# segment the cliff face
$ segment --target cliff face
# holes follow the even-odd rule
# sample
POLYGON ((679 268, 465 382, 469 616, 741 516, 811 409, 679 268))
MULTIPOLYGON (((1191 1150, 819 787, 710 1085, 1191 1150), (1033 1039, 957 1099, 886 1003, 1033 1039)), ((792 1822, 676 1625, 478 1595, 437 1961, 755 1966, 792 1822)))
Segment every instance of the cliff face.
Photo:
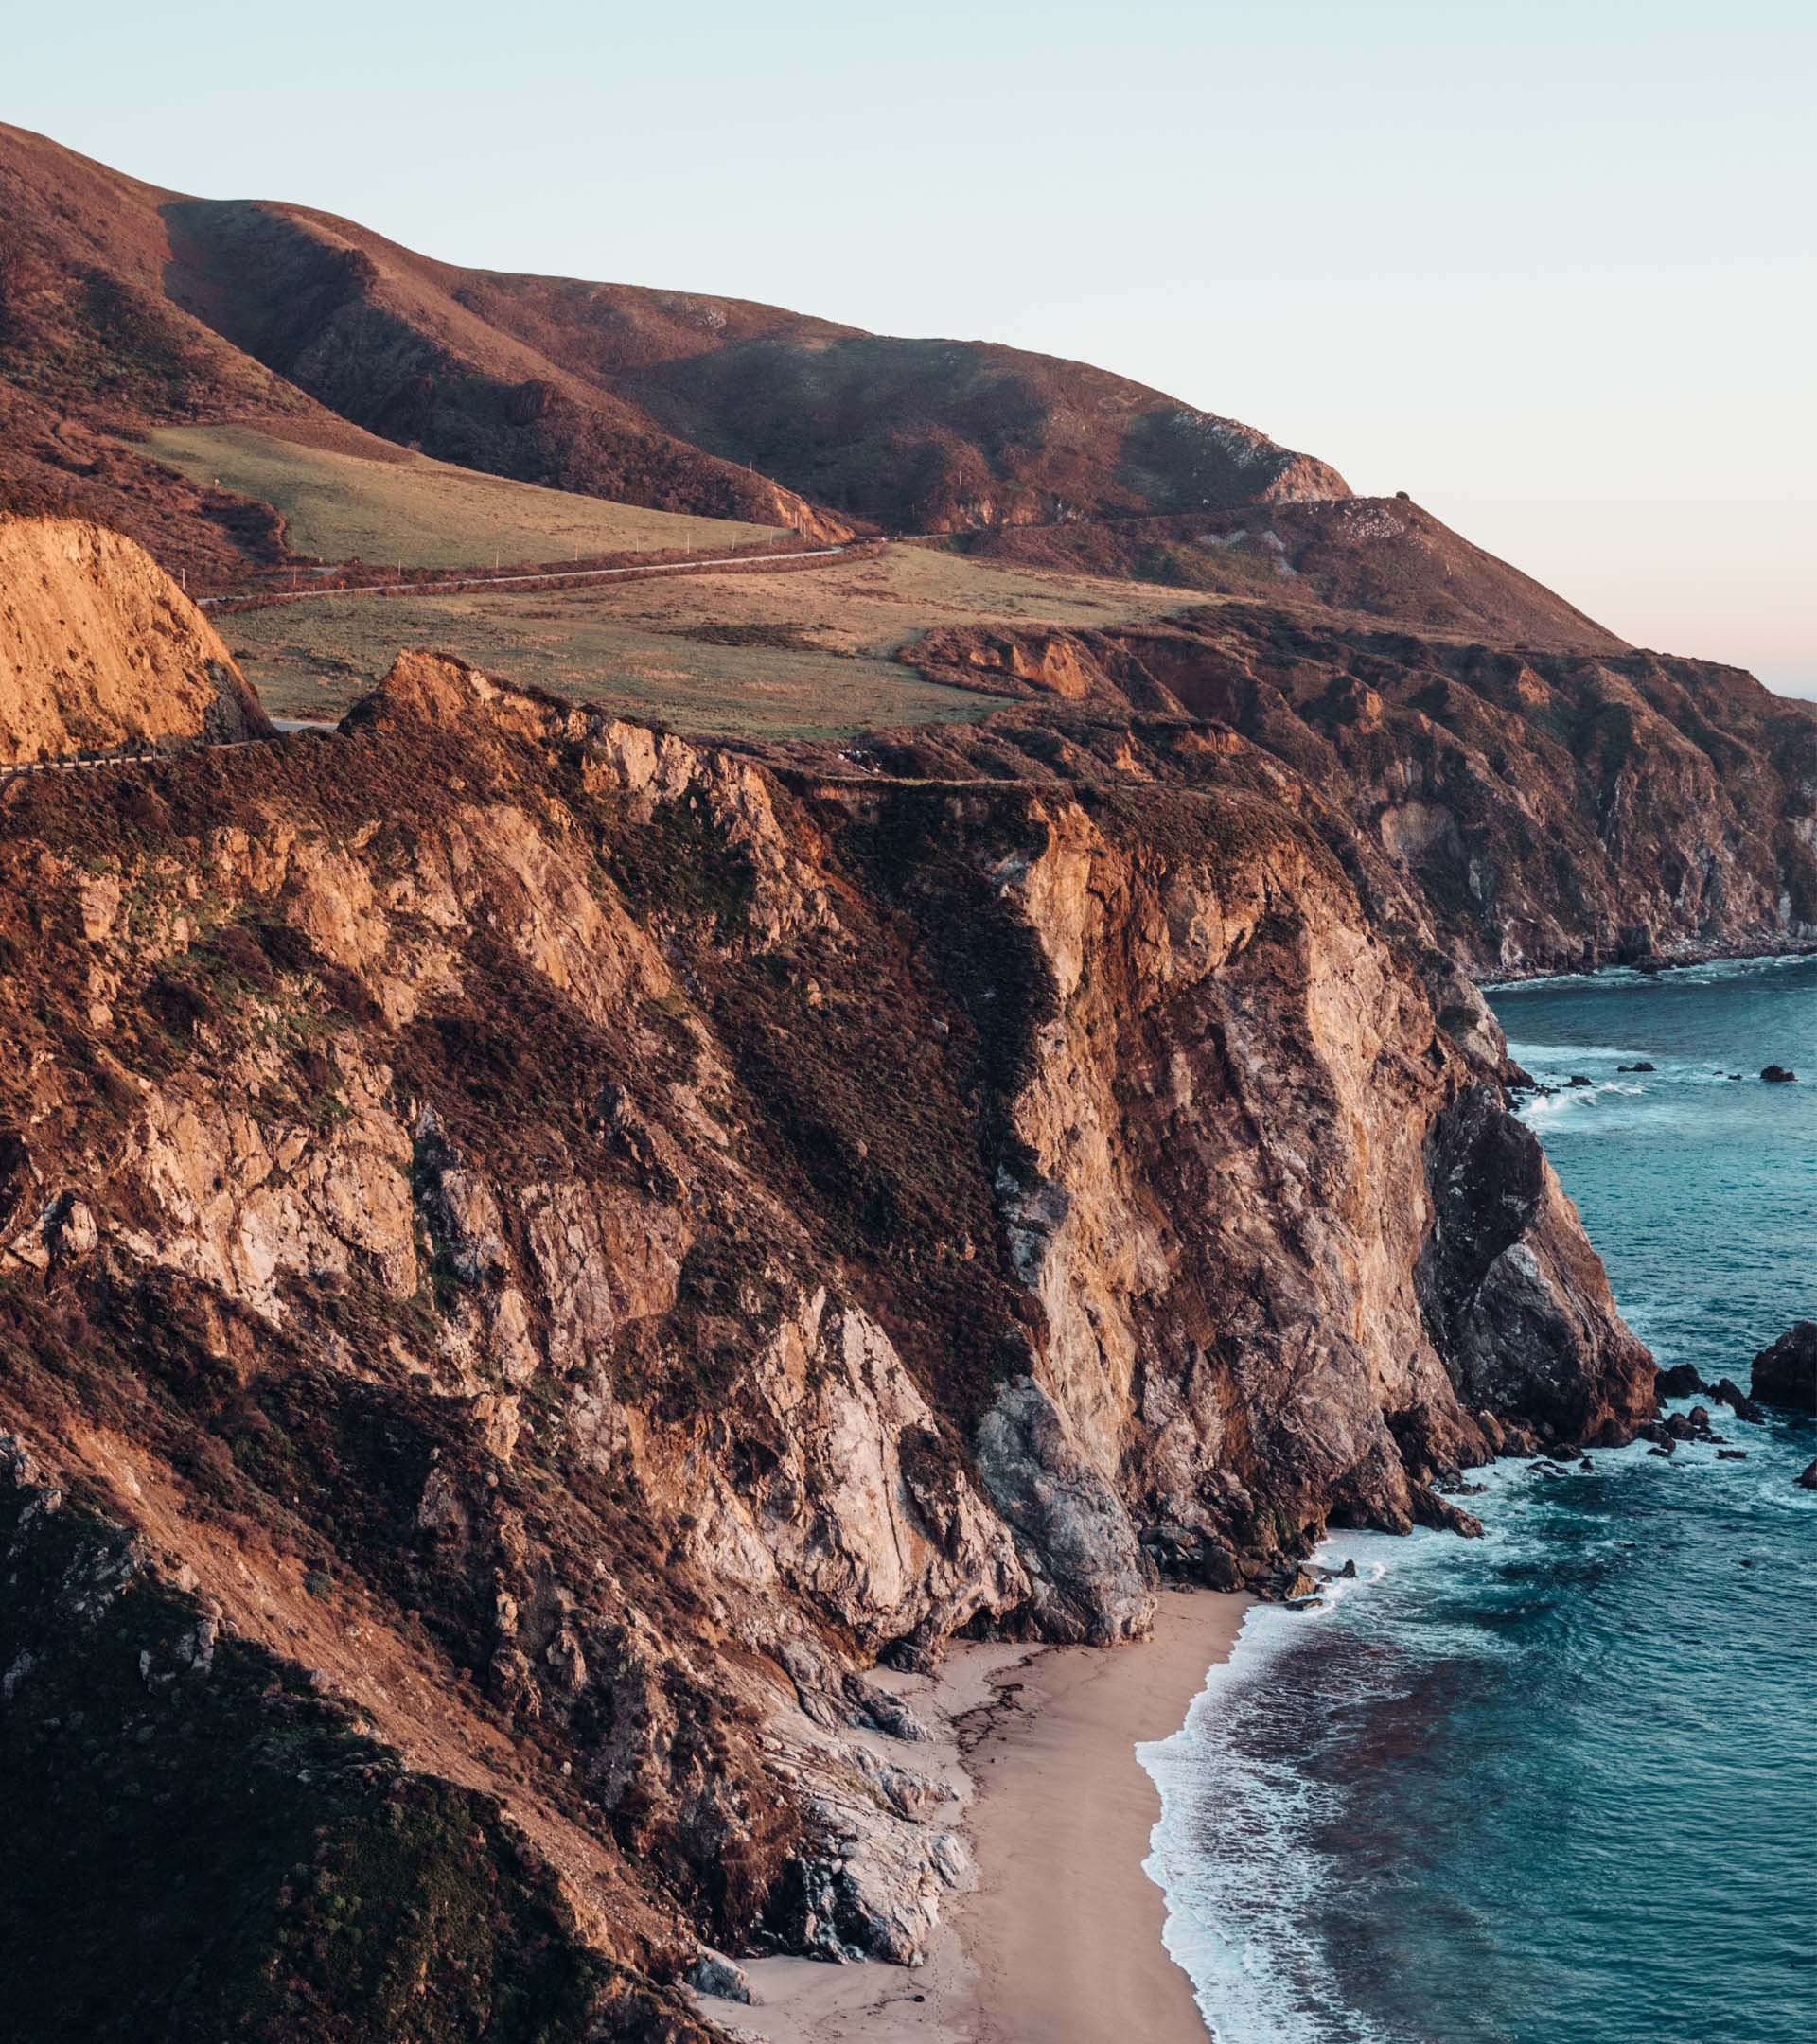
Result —
MULTIPOLYGON (((514 1889, 503 1915, 609 1967, 561 1975, 546 2031, 681 2036, 688 2019, 665 1990, 697 1941, 914 1958, 964 1857, 914 1758, 913 1723, 864 1670, 926 1662, 961 1629, 1112 1642, 1146 1629, 1158 1560, 1224 1584, 1275 1582, 1324 1523, 1472 1524, 1435 1486, 1505 1439, 1618 1440, 1652 1410, 1651 1372, 1536 1144, 1503 1109, 1494 1024, 1434 944, 1396 864, 1277 760, 1176 721, 1119 770, 925 780, 761 763, 501 689, 455 662, 409 655, 338 736, 118 768, 105 809, 60 776, 16 788, 0 836, 0 925, 13 934, 0 1099, 0 1411, 43 1496, 132 1528, 184 1621, 315 1674, 304 1686, 419 1770, 475 1797, 478 1865, 497 1804, 556 1889, 514 1889)), ((12 1711, 40 1714, 100 1621, 71 1608, 0 1643, 12 1711)), ((272 1960, 330 2003, 317 1946, 272 1960)), ((364 1806, 333 1820, 396 1876, 364 1806)), ((254 1731, 233 1721, 221 1764, 260 1766, 254 1731)), ((241 1883, 256 1898, 289 1876, 277 1845, 241 1883)), ((161 1986, 160 2022, 196 2013, 179 1980, 161 1986)), ((3 1902, 31 1919, 29 1855, 3 1902)))
POLYGON ((1022 749, 1004 731, 906 735, 878 752, 900 771, 951 772, 959 760, 1020 754, 1015 772, 1050 774, 1055 731, 1100 750, 1098 726, 1127 731, 1130 712, 1207 722, 1315 787, 1347 813, 1364 843, 1386 853, 1449 949, 1479 978, 1761 951, 1817 941, 1817 708, 1773 696, 1749 675, 1713 663, 1645 652, 1568 653, 1498 647, 1231 605, 1199 609, 1162 628, 1092 634, 940 631, 905 655, 942 678, 1049 706, 1062 696, 1079 709, 1043 708, 1033 721, 1050 733, 1022 749))
POLYGON ((228 651, 207 621, 141 547, 115 533, 79 520, 0 518, 0 765, 193 742, 233 740, 269 732, 269 722, 228 651))

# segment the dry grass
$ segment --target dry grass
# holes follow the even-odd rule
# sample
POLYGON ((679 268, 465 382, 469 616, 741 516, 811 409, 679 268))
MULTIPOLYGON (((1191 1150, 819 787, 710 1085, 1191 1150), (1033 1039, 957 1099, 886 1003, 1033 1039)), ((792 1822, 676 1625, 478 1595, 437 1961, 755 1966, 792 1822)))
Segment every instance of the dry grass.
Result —
POLYGON ((1171 614, 1184 607, 1181 590, 979 563, 940 549, 896 545, 882 555, 779 573, 708 573, 559 591, 376 599, 329 597, 224 617, 219 623, 270 711, 285 716, 336 716, 383 671, 400 646, 420 644, 454 653, 502 676, 694 731, 768 736, 822 735, 873 726, 976 718, 993 707, 990 699, 926 680, 890 656, 936 626, 968 623, 1103 626, 1171 614))
POLYGON ((781 529, 649 510, 480 473, 393 448, 370 456, 269 433, 246 425, 167 428, 145 436, 150 451, 192 480, 272 504, 285 515, 291 549, 328 561, 359 560, 408 568, 457 568, 549 561, 623 552, 683 549, 720 552, 781 537, 781 529))

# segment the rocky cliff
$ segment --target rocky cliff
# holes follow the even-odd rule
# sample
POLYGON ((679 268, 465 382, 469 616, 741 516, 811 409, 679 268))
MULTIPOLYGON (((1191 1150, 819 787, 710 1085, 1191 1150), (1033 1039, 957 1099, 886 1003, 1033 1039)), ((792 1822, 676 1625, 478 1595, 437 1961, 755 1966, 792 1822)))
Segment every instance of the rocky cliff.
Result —
POLYGON ((1179 777, 1168 744, 1149 753, 1142 731, 1181 719, 1223 732, 1230 744, 1320 789, 1416 890, 1435 934, 1479 978, 1773 951, 1817 943, 1817 706, 1774 696, 1747 674, 1709 662, 1641 651, 1545 651, 1232 603, 1196 609, 1160 627, 1094 633, 950 627, 903 653, 929 673, 1028 706, 979 730, 897 734, 875 752, 893 771, 936 774, 982 770, 1048 778, 1066 758, 1127 759, 1154 776, 1179 777))
POLYGON ((77 520, 0 517, 0 766, 88 753, 165 748, 195 741, 230 741, 270 732, 269 722, 227 649, 203 614, 140 547, 112 531, 77 520))
POLYGON ((380 2004, 395 2035, 551 2036, 695 2035, 672 1984, 713 1945, 913 1960, 964 1864, 944 1788, 916 1770, 916 1725, 871 1671, 930 1662, 961 1631, 1115 1643, 1148 1626, 1158 1567, 1268 1590, 1327 1524, 1473 1526, 1448 1479, 1501 1443, 1620 1440, 1653 1411, 1652 1373, 1536 1143, 1504 1108, 1499 1034, 1438 943, 1405 866, 1282 757, 1211 723, 1128 717, 1091 745, 1031 726, 1004 750, 1049 757, 1042 780, 956 758, 943 775, 695 746, 410 654, 336 735, 135 764, 111 773, 106 804, 71 776, 17 784, 0 816, 4 1025, 16 1050, 0 1074, 0 1423, 11 1434, 1 1723, 50 1814, 9 1846, 0 1927, 178 2035, 232 2009, 248 2035, 329 2036, 380 2004), (100 1950, 44 1898, 182 1861, 196 1738, 215 1794, 256 1810, 229 1894, 161 1884, 150 1932, 100 1950))

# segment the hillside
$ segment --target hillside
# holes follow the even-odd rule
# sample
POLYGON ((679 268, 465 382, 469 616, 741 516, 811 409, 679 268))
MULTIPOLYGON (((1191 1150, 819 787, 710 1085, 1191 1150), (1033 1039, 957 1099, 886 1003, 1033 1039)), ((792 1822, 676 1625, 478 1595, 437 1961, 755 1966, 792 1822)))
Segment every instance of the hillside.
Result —
POLYGON ((1622 653, 1625 643, 1536 581, 1460 537, 1406 497, 1280 502, 1258 509, 1227 509, 1164 518, 1138 518, 979 532, 962 542, 976 556, 1102 576, 1125 574, 1202 593, 1232 595, 1294 611, 1333 610, 1484 642, 1556 651, 1622 653))
MULTIPOLYGON (((1328 464, 1103 369, 983 343, 888 338, 767 306, 693 293, 464 269, 411 252, 354 222, 282 202, 210 201, 158 190, 15 128, 0 133, 0 503, 102 517, 219 588, 247 565, 280 558, 298 499, 323 504, 319 456, 365 458, 388 445, 487 474, 640 509, 838 538, 854 532, 951 534, 993 556, 1021 564, 1329 608, 1557 650, 1615 651, 1614 635, 1403 500, 1357 500, 1328 464), (197 428, 268 428, 255 454, 215 467, 198 451, 197 428)), ((450 497, 450 530, 417 535, 419 557, 465 558, 460 506, 450 497)), ((350 527, 385 558, 365 520, 326 517, 315 537, 350 527)), ((535 515, 520 508, 502 522, 534 548, 535 515)), ((363 502, 386 492, 350 473, 346 490, 363 502)))
POLYGON ((723 554, 775 542, 778 528, 660 511, 503 479, 434 460, 337 423, 326 432, 317 422, 269 421, 259 426, 168 427, 146 435, 146 447, 198 484, 218 484, 242 497, 269 503, 282 516, 284 543, 294 554, 334 563, 357 561, 411 568, 489 568, 501 562, 563 563, 571 560, 644 554, 723 554))
POLYGON ((229 741, 270 731, 264 712, 209 622, 143 550, 114 532, 77 520, 0 517, 0 766, 87 753, 166 749, 186 743, 229 741))
MULTIPOLYGON (((1346 493, 1334 472, 1254 432, 1091 367, 979 344, 888 340, 770 308, 690 294, 467 271, 422 257, 352 223, 290 204, 189 199, 128 179, 20 130, 0 130, 0 190, 7 202, 0 268, 0 359, 19 403, 56 406, 86 426, 313 416, 321 406, 371 432, 467 467, 648 507, 826 532, 835 528, 803 501, 890 529, 947 529, 1075 511, 1164 510, 1346 493)), ((62 467, 48 418, 41 464, 62 467)))

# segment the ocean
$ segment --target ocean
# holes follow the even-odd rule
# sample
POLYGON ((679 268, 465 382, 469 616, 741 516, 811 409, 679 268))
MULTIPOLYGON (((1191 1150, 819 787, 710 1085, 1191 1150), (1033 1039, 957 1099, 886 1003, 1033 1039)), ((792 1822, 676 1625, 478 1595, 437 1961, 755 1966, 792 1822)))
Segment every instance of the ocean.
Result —
MULTIPOLYGON (((1359 1570, 1316 1612, 1258 1607, 1176 1735, 1139 1751, 1163 1800, 1147 1869, 1167 1893, 1169 1948, 1191 1975, 1210 2033, 1223 2044, 1798 2044, 1817 2035, 1817 1501, 1793 1479, 1817 1454, 1817 1425, 1782 1417, 1750 1427, 1714 1406, 1716 1429, 1749 1458, 1726 1462, 1700 1445, 1663 1462, 1639 1446, 1595 1454, 1593 1472, 1556 1476, 1513 1459, 1475 1473, 1486 1537, 1340 1535, 1320 1557, 1359 1570)), ((1799 1317, 1817 1317, 1817 960, 1728 962, 1647 978, 1624 970, 1492 992, 1514 1057, 1539 1079, 1590 1079, 1526 1109, 1607 1265, 1621 1310, 1658 1359, 1746 1383, 1753 1354, 1799 1317), (1770 1061, 1798 1069, 1798 1085, 1761 1084, 1770 1061)))

